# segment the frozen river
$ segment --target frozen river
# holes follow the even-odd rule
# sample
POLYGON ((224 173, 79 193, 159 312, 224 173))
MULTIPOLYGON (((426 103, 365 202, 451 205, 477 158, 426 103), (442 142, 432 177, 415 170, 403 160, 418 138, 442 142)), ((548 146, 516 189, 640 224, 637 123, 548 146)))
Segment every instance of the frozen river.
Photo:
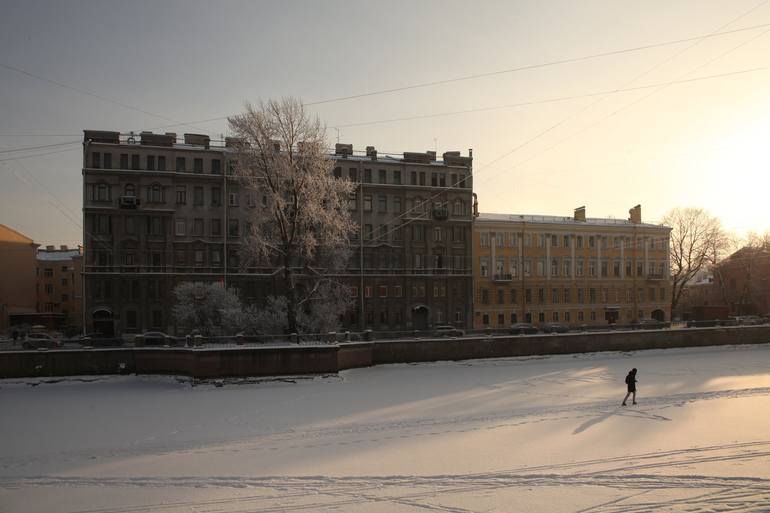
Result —
POLYGON ((131 376, 58 381, 32 380, 0 381, 0 512, 329 512, 518 512, 770 511, 770 346, 761 345, 380 366, 309 378, 196 384, 167 377, 131 376), (632 366, 638 368, 638 406, 620 407, 625 391, 624 377, 632 366))

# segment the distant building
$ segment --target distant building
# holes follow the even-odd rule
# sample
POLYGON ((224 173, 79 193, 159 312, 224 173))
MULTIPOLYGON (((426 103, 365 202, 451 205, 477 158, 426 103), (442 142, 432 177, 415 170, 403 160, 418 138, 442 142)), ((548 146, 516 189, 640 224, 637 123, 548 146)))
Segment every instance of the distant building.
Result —
POLYGON ((36 313, 36 296, 35 292, 36 276, 36 251, 38 246, 31 239, 7 226, 0 224, 0 332, 7 332, 10 324, 23 322, 23 316, 36 313))
POLYGON ((737 251, 718 264, 714 272, 714 295, 720 299, 722 304, 726 305, 732 315, 770 315, 770 248, 766 246, 760 247, 745 247, 737 251))
MULTIPOLYGON (((85 317, 88 331, 127 333, 153 329, 174 332, 172 289, 183 281, 217 281, 237 288, 246 302, 260 302, 276 288, 275 270, 254 268, 240 249, 250 210, 263 207, 259 190, 247 190, 231 172, 231 147, 212 145, 208 136, 185 134, 181 143, 175 134, 144 133, 133 135, 86 130, 84 134, 83 193, 85 264, 85 317)), ((472 296, 471 252, 472 212, 472 157, 449 151, 439 160, 434 152, 382 155, 369 146, 364 154, 354 154, 352 145, 337 145, 333 155, 335 175, 357 183, 348 207, 359 228, 348 270, 341 276, 349 285, 355 308, 341 314, 344 326, 354 329, 395 330, 423 329, 435 324, 451 323, 466 328, 472 323, 469 307, 472 296)))
POLYGON ((640 205, 631 209, 629 220, 586 218, 584 206, 576 209, 573 217, 532 215, 480 214, 474 225, 474 328, 505 327, 518 322, 541 324, 545 322, 558 322, 570 325, 628 324, 647 318, 669 321, 670 291, 668 246, 670 227, 642 223, 640 205))
POLYGON ((58 249, 50 245, 43 248, 39 248, 37 252, 37 283, 36 287, 37 299, 37 311, 49 314, 58 314, 60 318, 57 323, 59 329, 82 330, 83 325, 82 310, 82 247, 72 249, 63 244, 58 249))

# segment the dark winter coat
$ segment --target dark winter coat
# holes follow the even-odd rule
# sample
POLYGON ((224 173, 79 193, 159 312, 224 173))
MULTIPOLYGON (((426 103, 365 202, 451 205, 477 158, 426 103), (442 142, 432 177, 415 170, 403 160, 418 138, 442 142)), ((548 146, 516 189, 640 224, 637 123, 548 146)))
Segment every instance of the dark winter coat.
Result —
POLYGON ((636 374, 632 372, 629 372, 625 379, 626 385, 627 383, 628 392, 636 392, 636 374))

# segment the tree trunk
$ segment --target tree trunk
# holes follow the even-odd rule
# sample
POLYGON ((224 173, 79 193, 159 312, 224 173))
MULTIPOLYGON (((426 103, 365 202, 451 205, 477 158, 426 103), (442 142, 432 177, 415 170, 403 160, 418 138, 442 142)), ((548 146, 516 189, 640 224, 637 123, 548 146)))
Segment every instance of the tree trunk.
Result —
POLYGON ((293 277, 293 273, 290 267, 287 267, 285 271, 285 282, 287 289, 286 293, 287 305, 287 329, 288 333, 297 333, 297 295, 293 277))

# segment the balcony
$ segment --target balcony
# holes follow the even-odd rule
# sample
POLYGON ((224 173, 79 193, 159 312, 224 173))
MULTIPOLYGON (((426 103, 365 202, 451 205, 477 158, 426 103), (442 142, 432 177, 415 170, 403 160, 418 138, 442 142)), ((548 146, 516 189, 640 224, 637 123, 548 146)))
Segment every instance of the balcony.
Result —
POLYGON ((658 273, 654 273, 652 274, 647 274, 646 279, 649 280, 659 281, 668 279, 668 276, 663 274, 658 273))
POLYGON ((494 274, 492 277, 492 281, 497 283, 504 282, 511 282, 513 278, 511 274, 500 273, 498 274, 494 274))
POLYGON ((437 220, 446 220, 448 217, 448 208, 444 207, 434 207, 433 210, 433 218, 437 220))

